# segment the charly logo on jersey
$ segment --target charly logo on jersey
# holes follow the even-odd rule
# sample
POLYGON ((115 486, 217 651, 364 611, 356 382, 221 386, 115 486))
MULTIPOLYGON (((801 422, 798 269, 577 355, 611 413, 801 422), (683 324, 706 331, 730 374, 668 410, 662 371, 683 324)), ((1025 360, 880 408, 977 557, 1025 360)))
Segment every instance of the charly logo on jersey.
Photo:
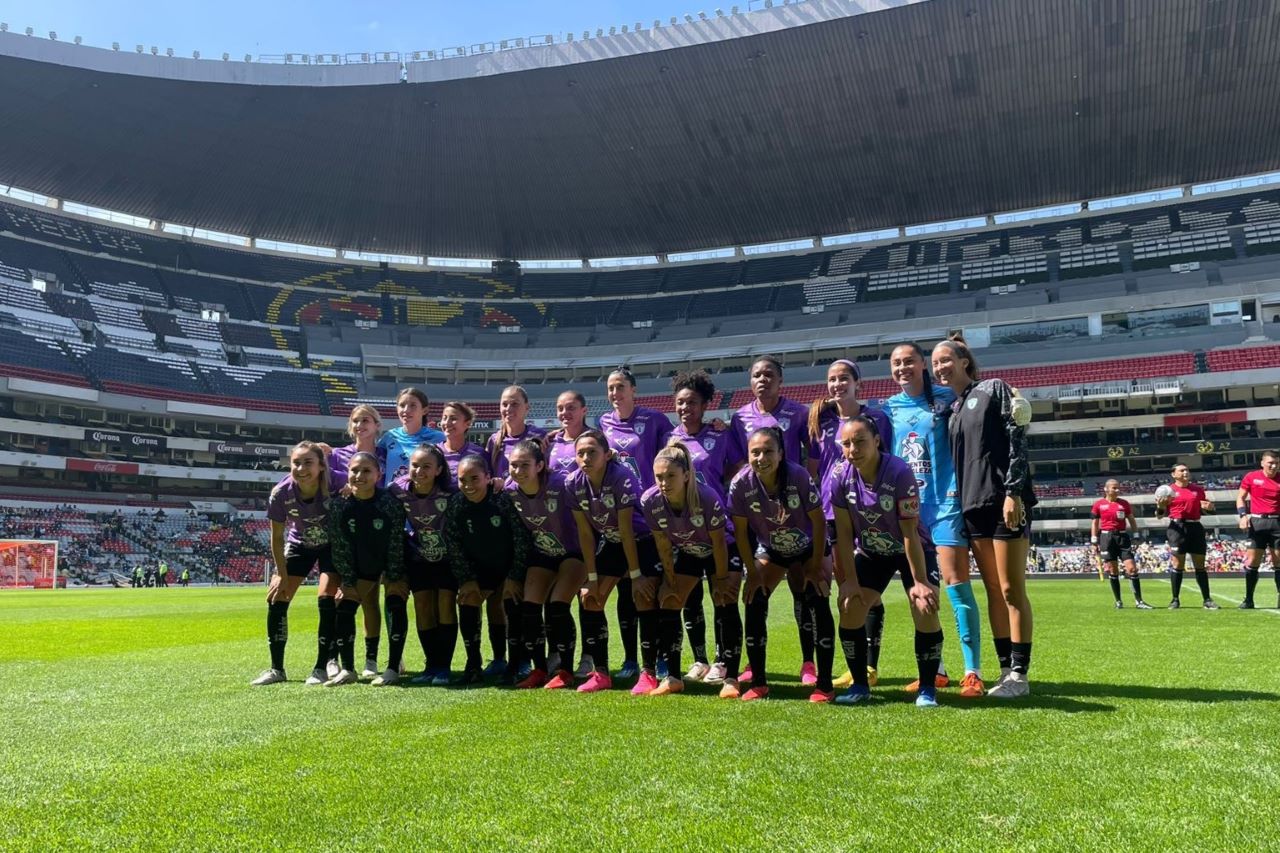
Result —
POLYGON ((288 516, 295 518, 300 517, 301 513, 300 509, 296 507, 293 507, 288 510, 288 516))

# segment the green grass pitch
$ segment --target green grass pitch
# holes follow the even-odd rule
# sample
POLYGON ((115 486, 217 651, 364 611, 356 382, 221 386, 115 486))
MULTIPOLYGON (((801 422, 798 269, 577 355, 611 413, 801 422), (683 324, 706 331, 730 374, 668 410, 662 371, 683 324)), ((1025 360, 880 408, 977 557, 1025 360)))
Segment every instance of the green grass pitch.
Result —
MULTIPOLYGON (((1015 703, 963 702, 948 689, 936 711, 918 711, 900 689, 914 675, 909 618, 900 588, 891 592, 877 703, 869 707, 811 706, 798 683, 798 645, 786 589, 778 590, 771 617, 770 673, 775 695, 761 704, 720 701, 701 685, 667 698, 475 689, 303 687, 314 650, 314 589, 301 590, 291 614, 290 684, 254 689, 247 682, 267 664, 262 588, 14 592, 0 594, 0 704, 5 732, 0 758, 0 849, 436 850, 571 849, 1069 850, 1280 849, 1280 611, 1235 611, 1241 581, 1216 580, 1223 611, 1113 611, 1107 586, 1096 580, 1032 582, 1037 621, 1031 699, 1015 703)), ((954 673, 962 666, 948 609, 946 661, 954 673)), ((1157 606, 1167 602, 1168 586, 1149 578, 1146 596, 1157 606)), ((1259 586, 1263 605, 1275 603, 1270 577, 1259 586)), ((414 670, 422 656, 411 636, 407 660, 414 670)), ((1189 580, 1183 602, 1199 599, 1189 580)))

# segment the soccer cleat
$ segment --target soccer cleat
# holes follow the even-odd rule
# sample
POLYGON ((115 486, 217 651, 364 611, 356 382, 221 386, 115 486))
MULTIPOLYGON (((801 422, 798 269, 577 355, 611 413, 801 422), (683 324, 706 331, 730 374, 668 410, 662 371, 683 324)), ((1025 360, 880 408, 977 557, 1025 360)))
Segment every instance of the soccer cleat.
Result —
POLYGON ((1121 600, 1116 600, 1114 603, 1114 609, 1118 610, 1123 609, 1124 606, 1121 600))
POLYGON ((1008 677, 1004 679, 989 691, 987 695, 993 698, 1005 699, 1025 697, 1029 694, 1029 683, 1025 674, 1017 672, 1011 672, 1008 677))
POLYGON ((392 668, 388 667, 383 673, 372 680, 371 685, 376 687, 396 685, 400 680, 400 673, 398 668, 392 668))
MULTIPOLYGON (((935 676, 935 689, 942 689, 948 687, 950 683, 949 677, 945 675, 939 674, 935 676)), ((915 679, 903 688, 905 691, 911 693, 917 693, 920 689, 919 679, 915 679)))
POLYGON ((966 674, 961 683, 960 697, 965 698, 977 698, 985 695, 985 687, 980 677, 976 673, 970 672, 966 674))
POLYGON ((1251 600, 1245 600, 1238 605, 1238 609, 1245 610, 1250 610, 1255 609, 1255 603, 1251 600))
POLYGON ((451 681, 451 685, 462 687, 469 687, 484 684, 485 680, 483 670, 478 667, 468 667, 456 678, 451 681))
POLYGON ((915 699, 915 705, 919 708, 934 708, 939 707, 935 693, 922 691, 915 699))
POLYGON ((668 677, 670 674, 668 669, 668 665, 665 658, 659 658, 656 663, 655 668, 655 674, 658 679, 662 679, 668 677))
POLYGON ((336 659, 330 659, 326 664, 325 671, 328 680, 337 676, 341 670, 341 667, 336 659))
POLYGON ((748 667, 741 672, 738 679, 740 685, 750 684, 753 680, 753 673, 749 664, 748 667))
POLYGON ((741 694, 741 701, 753 701, 766 699, 769 694, 769 689, 768 685, 756 685, 741 694))
POLYGON ((867 669, 868 675, 868 685, 872 687, 877 686, 878 682, 878 668, 868 665, 867 669))
POLYGON ((449 669, 441 669, 435 673, 430 682, 430 686, 437 687, 448 687, 453 681, 452 675, 449 669))
POLYGON ((853 705, 865 703, 869 701, 871 697, 870 689, 867 686, 855 684, 851 684, 849 688, 842 694, 834 699, 835 704, 842 705, 853 705))
POLYGON ((548 655, 547 662, 547 673, 557 673, 561 668, 561 657, 559 652, 552 652, 548 655))
POLYGON ((1153 607, 1142 600, 1137 600, 1135 603, 1135 609, 1142 610, 1153 610, 1153 607))
POLYGON ((560 669, 543 685, 543 689, 553 690, 570 688, 574 686, 574 674, 566 670, 560 669))
POLYGON ((708 669, 702 679, 703 683, 715 685, 725 683, 727 674, 727 668, 725 664, 721 662, 714 662, 708 669))
POLYGON ((621 680, 625 680, 635 678, 640 674, 640 667, 636 661, 624 661, 620 669, 616 674, 615 677, 621 680))
POLYGON ((279 683, 283 683, 287 681, 285 670, 272 668, 265 671, 251 682, 251 686, 261 686, 279 683))
POLYGON ((366 680, 371 680, 379 675, 378 665, 376 659, 372 658, 366 658, 361 672, 359 678, 366 680))
POLYGON ((846 689, 852 686, 853 682, 852 672, 847 670, 844 674, 833 680, 833 686, 837 689, 846 689))
POLYGON ((831 703, 835 698, 835 690, 829 690, 815 689, 810 695, 808 701, 815 704, 831 703))
POLYGON ((592 693, 611 689, 613 685, 610 676, 605 673, 598 671, 594 671, 582 685, 578 686, 577 692, 592 693))
POLYGON ((720 699, 740 699, 741 695, 737 681, 734 679, 725 679, 718 694, 720 699))
POLYGON ((356 674, 352 670, 341 669, 337 675, 324 683, 324 687, 335 687, 357 683, 358 680, 356 674))
POLYGON ((594 662, 591 656, 584 654, 580 659, 579 663, 574 673, 575 679, 582 680, 589 678, 594 671, 594 662))
POLYGON ((431 685, 437 674, 435 671, 428 669, 409 679, 409 684, 419 686, 424 686, 431 685))
POLYGON ((654 696, 663 696, 683 692, 684 688, 683 680, 679 678, 669 676, 657 684, 647 695, 654 696))
POLYGON ((1170 610, 1175 610, 1180 609, 1180 599, 1175 598, 1170 601, 1168 608, 1170 610))
POLYGON ((1206 610, 1219 610, 1220 608, 1218 604, 1211 599, 1206 599, 1203 604, 1203 608, 1206 610))
POLYGON ((503 676, 507 673, 507 661, 500 659, 493 659, 482 671, 482 675, 486 678, 499 678, 503 676))
POLYGON ((655 675, 646 670, 642 670, 636 682, 631 691, 632 695, 645 695, 657 687, 659 682, 655 675))
POLYGON ((310 686, 315 686, 324 684, 328 677, 324 669, 320 667, 316 667, 306 679, 303 684, 310 686))
POLYGON ((539 688, 545 685, 549 679, 546 671, 538 668, 533 668, 529 674, 515 684, 516 689, 530 689, 539 688))
POLYGON ((683 678, 694 681, 703 681, 705 677, 710 670, 710 665, 696 660, 683 678))
POLYGON ((812 661, 805 661, 802 666, 800 677, 801 684, 805 686, 812 686, 817 684, 817 674, 816 667, 812 661))

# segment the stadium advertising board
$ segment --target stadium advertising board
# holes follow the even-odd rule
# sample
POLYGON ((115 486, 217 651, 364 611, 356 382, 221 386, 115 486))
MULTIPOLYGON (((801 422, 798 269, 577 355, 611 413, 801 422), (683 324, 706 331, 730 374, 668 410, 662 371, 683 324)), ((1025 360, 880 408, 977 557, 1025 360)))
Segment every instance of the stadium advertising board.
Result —
POLYGON ((278 458, 286 454, 287 448, 276 445, 268 445, 247 443, 225 442, 209 442, 208 451, 220 455, 245 456, 264 458, 278 458))
POLYGON ((1057 461, 1105 459, 1117 460, 1125 458, 1194 455, 1209 455, 1218 453, 1266 450, 1271 448, 1273 441, 1265 438, 1240 438, 1236 439, 1201 439, 1176 442, 1142 442, 1135 444, 1098 445, 1090 447, 1043 449, 1032 449, 1031 454, 1034 460, 1057 461))
POLYGON ((127 475, 137 475, 140 467, 135 463, 73 458, 67 458, 66 463, 66 470, 95 473, 127 475))
POLYGON ((167 441, 165 437, 160 436, 125 433, 99 429, 91 429, 84 432, 83 440, 103 444, 114 450, 120 449, 167 450, 167 441))

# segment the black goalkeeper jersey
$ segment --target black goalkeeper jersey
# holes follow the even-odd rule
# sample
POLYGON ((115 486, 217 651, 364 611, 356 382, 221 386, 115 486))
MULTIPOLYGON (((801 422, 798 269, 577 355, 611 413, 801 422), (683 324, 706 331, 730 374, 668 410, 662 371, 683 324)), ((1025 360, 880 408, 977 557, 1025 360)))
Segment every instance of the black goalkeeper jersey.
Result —
POLYGON ((1026 443, 1026 428, 1015 423, 1012 412, 1013 391, 1000 379, 987 379, 970 385, 955 401, 949 425, 949 434, 962 512, 1001 504, 1006 496, 1021 497, 1024 507, 1031 508, 1036 502, 1030 473, 1026 443))

